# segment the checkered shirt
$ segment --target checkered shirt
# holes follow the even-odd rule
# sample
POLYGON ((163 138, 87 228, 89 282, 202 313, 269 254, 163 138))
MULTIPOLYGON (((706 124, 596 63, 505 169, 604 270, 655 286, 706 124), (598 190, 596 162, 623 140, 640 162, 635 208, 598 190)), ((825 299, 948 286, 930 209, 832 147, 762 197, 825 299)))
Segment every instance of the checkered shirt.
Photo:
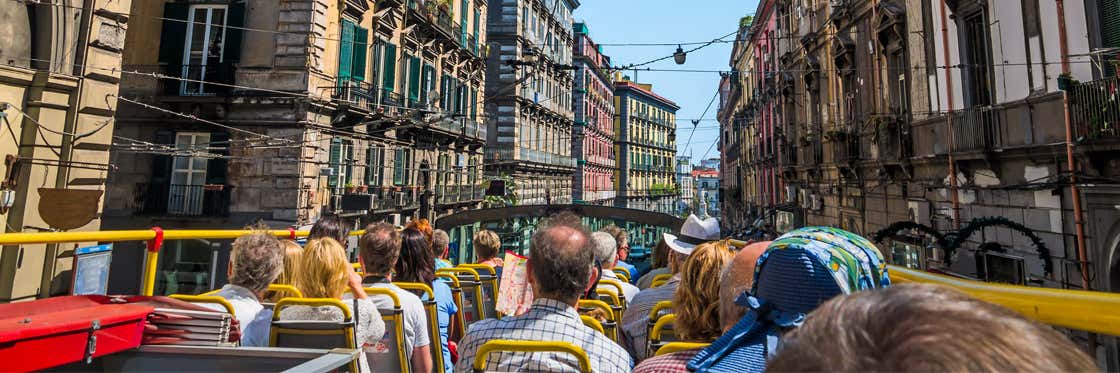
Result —
POLYGON ((623 314, 621 323, 622 337, 621 343, 635 359, 640 361, 646 358, 649 313, 658 302, 665 301, 671 301, 674 293, 680 282, 680 275, 674 275, 670 280, 661 286, 643 290, 636 295, 623 314))
POLYGON ((633 371, 633 373, 684 373, 688 372, 687 363, 702 349, 692 349, 653 357, 646 360, 639 364, 633 371))
MULTIPOLYGON (((633 362, 625 350, 602 334, 584 325, 574 307, 552 299, 537 298, 527 313, 520 316, 482 320, 472 324, 467 334, 459 344, 460 357, 455 367, 455 372, 471 372, 477 350, 488 341, 499 340, 560 341, 571 343, 582 348, 588 355, 594 372, 629 372, 633 366, 633 362)), ((577 372, 579 365, 577 359, 569 354, 557 353, 492 352, 487 358, 486 371, 577 372)))

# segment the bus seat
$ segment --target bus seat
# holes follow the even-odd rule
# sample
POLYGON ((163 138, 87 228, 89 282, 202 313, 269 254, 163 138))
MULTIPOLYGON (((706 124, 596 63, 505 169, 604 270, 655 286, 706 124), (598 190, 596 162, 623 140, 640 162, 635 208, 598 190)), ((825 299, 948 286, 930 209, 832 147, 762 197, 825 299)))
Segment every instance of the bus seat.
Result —
POLYGON ((654 356, 658 356, 678 352, 696 349, 701 349, 709 347, 711 343, 682 342, 681 342, 669 342, 660 347, 656 352, 654 356))
POLYGON ((374 346, 363 346, 363 351, 369 364, 370 370, 374 372, 389 371, 397 371, 406 373, 410 371, 409 357, 406 356, 403 325, 403 311, 399 297, 391 289, 378 287, 367 287, 363 289, 369 297, 385 297, 391 300, 394 307, 390 309, 378 308, 385 325, 385 333, 381 341, 374 346))
POLYGON ((608 320, 599 322, 604 330, 604 334, 608 336, 613 341, 618 342, 618 320, 615 316, 614 311, 608 303, 600 300, 580 300, 578 303, 578 307, 581 312, 596 310, 601 310, 608 320))
MULTIPOLYGON (((324 349, 328 350, 338 348, 357 349, 352 311, 338 299, 328 298, 285 298, 278 301, 273 310, 269 341, 269 347, 324 349), (339 308, 344 316, 344 321, 279 320, 281 312, 285 307, 298 306, 331 306, 339 308)), ((351 372, 359 372, 356 358, 350 365, 351 372)))
POLYGON ((168 297, 175 299, 191 303, 204 304, 212 304, 220 306, 228 313, 236 317, 236 313, 231 303, 224 298, 212 295, 197 295, 173 294, 168 297))
POLYGON ((605 288, 597 288, 596 291, 602 301, 606 302, 614 312, 616 320, 621 320, 624 309, 623 304, 618 294, 613 290, 605 288))
POLYGON ((496 298, 500 279, 498 276, 495 268, 485 264, 461 264, 457 267, 474 269, 478 272, 481 285, 482 294, 483 318, 498 318, 498 314, 496 311, 496 298))
POLYGON ((449 330, 449 337, 453 335, 461 336, 465 335, 466 321, 466 315, 467 311, 464 307, 463 291, 462 286, 457 277, 452 273, 437 273, 436 276, 439 279, 443 279, 447 281, 451 289, 453 299, 459 312, 455 315, 457 322, 455 326, 455 332, 449 330))
POLYGON ((580 315, 583 324, 606 336, 606 333, 600 321, 593 317, 585 315, 580 315))
POLYGON ((671 279, 673 275, 667 273, 665 274, 660 274, 654 276, 651 282, 651 288, 660 286, 665 284, 671 279))
POLYGON ((630 272, 626 268, 620 267, 614 267, 612 270, 619 278, 621 280, 628 283, 631 282, 630 279, 630 272))
POLYGON ((421 293, 421 298, 428 322, 429 338, 433 346, 430 350, 433 361, 433 370, 437 372, 444 372, 446 367, 443 359, 442 348, 435 347, 447 341, 442 341, 439 328, 437 301, 434 298, 434 290, 429 285, 421 283, 401 282, 393 282, 393 284, 403 289, 421 293))
POLYGON ((592 372, 590 359, 585 351, 581 348, 573 344, 565 342, 526 341, 522 340, 491 340, 480 347, 476 353, 472 366, 475 372, 485 372, 486 364, 489 355, 494 352, 518 352, 525 353, 544 352, 563 353, 570 354, 576 357, 578 361, 580 371, 586 373, 592 372))
POLYGON ((661 347, 670 342, 677 342, 676 334, 673 331, 673 324, 675 321, 675 314, 668 314, 658 318, 654 326, 651 330, 647 342, 647 356, 653 356, 661 347))
POLYGON ((459 281, 461 286, 464 303, 460 309, 465 311, 465 321, 468 327, 476 321, 485 318, 484 307, 482 303, 483 298, 482 283, 480 274, 475 269, 459 267, 437 269, 437 275, 441 273, 448 273, 454 275, 459 281))

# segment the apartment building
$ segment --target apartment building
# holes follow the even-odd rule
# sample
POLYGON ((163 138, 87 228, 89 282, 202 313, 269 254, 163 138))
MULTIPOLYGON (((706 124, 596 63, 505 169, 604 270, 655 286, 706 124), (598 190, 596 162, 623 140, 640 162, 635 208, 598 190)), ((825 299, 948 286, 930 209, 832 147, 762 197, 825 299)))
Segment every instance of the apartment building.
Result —
POLYGON ((685 156, 678 156, 676 159, 676 183, 679 187, 678 192, 678 200, 676 204, 674 214, 678 216, 685 216, 697 212, 696 200, 695 196, 696 192, 696 181, 692 174, 693 172, 693 166, 691 163, 691 157, 685 156))
POLYGON ((676 103, 653 92, 653 85, 634 82, 624 77, 614 82, 614 104, 617 115, 614 122, 618 140, 615 147, 618 161, 618 171, 616 177, 617 207, 636 209, 673 214, 678 188, 675 178, 676 140, 676 113, 679 107, 676 103))
POLYGON ((572 151, 572 129, 574 124, 572 55, 573 51, 572 13, 581 3, 577 0, 503 0, 489 8, 487 23, 490 52, 486 73, 486 113, 490 114, 486 153, 486 171, 495 176, 509 176, 513 181, 519 205, 572 203, 572 176, 577 166, 572 151))
MULTIPOLYGON (((325 214, 342 215, 356 226, 381 219, 401 223, 413 218, 430 218, 477 205, 483 199, 482 152, 486 136, 480 106, 484 90, 485 1, 239 0, 198 2, 169 0, 134 2, 130 11, 136 30, 127 42, 123 69, 143 73, 121 79, 121 96, 140 102, 119 110, 115 135, 137 140, 111 156, 119 171, 110 174, 102 229, 143 228, 160 225, 195 228, 242 226, 259 222, 275 227, 307 225, 325 214)), ((215 257, 227 255, 224 246, 212 250, 206 242, 178 241, 169 247, 160 271, 168 276, 195 276, 209 283, 226 273, 209 267, 215 257)), ((157 290, 167 292, 167 287, 176 282, 157 280, 157 290)))
POLYGON ((573 106, 575 117, 572 139, 572 151, 577 159, 577 167, 573 179, 573 197, 575 203, 615 206, 616 193, 612 179, 617 169, 614 152, 615 139, 614 124, 613 85, 610 71, 610 58, 602 53, 602 48, 592 41, 586 23, 575 23, 573 27, 575 39, 574 49, 575 73, 573 106))

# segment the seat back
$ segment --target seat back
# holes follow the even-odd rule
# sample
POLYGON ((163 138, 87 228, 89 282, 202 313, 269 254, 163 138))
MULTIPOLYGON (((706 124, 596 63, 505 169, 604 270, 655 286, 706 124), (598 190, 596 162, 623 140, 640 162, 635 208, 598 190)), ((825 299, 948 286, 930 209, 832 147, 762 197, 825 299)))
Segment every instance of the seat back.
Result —
POLYGON ((615 267, 611 270, 622 280, 628 283, 631 282, 630 278, 630 274, 629 270, 623 267, 615 267))
POLYGON ((615 290, 617 294, 620 299, 622 308, 624 309, 627 307, 625 295, 623 286, 618 280, 608 279, 604 278, 599 280, 599 286, 604 287, 615 290))
MULTIPOLYGON (((330 298, 284 298, 277 302, 273 309, 269 340, 269 347, 319 349, 328 350, 337 348, 356 349, 354 320, 350 309, 341 300, 330 298), (285 308, 294 306, 308 306, 313 307, 328 306, 340 309, 345 318, 341 321, 285 320, 280 320, 281 311, 285 308)), ((350 372, 358 372, 357 359, 350 364, 350 372)))
POLYGON ((437 273, 436 276, 439 279, 445 279, 451 289, 453 301, 454 301, 459 312, 454 315, 457 321, 454 326, 455 330, 449 330, 449 335, 454 335, 461 336, 465 335, 466 321, 465 315, 467 312, 464 306, 463 290, 460 282, 456 276, 452 273, 437 273))
POLYGON ((404 320, 400 299, 391 289, 367 287, 363 289, 369 297, 384 297, 391 300, 393 305, 391 309, 378 308, 385 325, 385 333, 380 342, 373 346, 363 348, 363 352, 366 356, 370 370, 375 372, 386 371, 410 372, 410 367, 405 345, 403 324, 404 320))
POLYGON ((445 372, 445 363, 443 359, 442 348, 435 348, 448 342, 441 337, 438 319, 438 312, 437 303, 434 297, 434 291, 432 287, 422 283, 394 282, 394 284, 403 289, 422 293, 421 299, 426 315, 428 323, 429 339, 432 343, 430 350, 432 357, 434 372, 445 372))
POLYGON ((605 335, 613 341, 617 342, 619 339, 618 324, 618 320, 615 316, 615 312, 609 304, 600 300, 580 300, 578 303, 578 307, 581 312, 584 312, 594 310, 601 310, 608 320, 599 322, 602 327, 605 335))
POLYGON ((658 318, 650 332, 647 342, 647 356, 653 356, 661 347, 670 342, 676 342, 677 338, 673 329, 673 324, 675 321, 675 314, 668 314, 658 318))
POLYGON ((690 350, 706 348, 712 344, 710 343, 682 342, 667 342, 657 350, 654 356, 658 356, 666 354, 690 350))
POLYGON ((284 297, 288 297, 303 298, 304 296, 302 292, 297 288, 291 285, 283 284, 270 284, 267 290, 273 292, 279 293, 284 295, 284 297))
POLYGON ((596 291, 600 298, 600 300, 606 302, 610 307, 614 314, 615 320, 621 320, 624 309, 621 297, 613 290, 601 287, 596 289, 596 291))
MULTIPOLYGON (((237 316, 231 303, 224 298, 212 295, 197 295, 173 294, 168 297, 175 299, 191 303, 212 304, 219 305, 228 313, 235 317, 237 316)), ((216 291, 209 293, 211 294, 216 293, 216 291)))
POLYGON ((485 318, 485 315, 482 303, 483 295, 481 287, 481 279, 479 274, 476 270, 469 268, 454 267, 437 270, 437 275, 444 273, 448 273, 454 275, 458 280, 461 286, 464 306, 460 308, 464 313, 465 322, 467 327, 479 320, 485 318))
POLYGON ((498 276, 495 268, 485 264, 461 264, 457 267, 473 269, 478 273, 480 283, 482 312, 483 318, 497 318, 496 305, 496 298, 499 286, 500 279, 498 276))
POLYGON ((583 324, 606 336, 606 333, 600 321, 593 317, 586 315, 580 315, 583 324))
POLYGON ((592 372, 590 359, 585 351, 581 348, 571 343, 558 341, 554 342, 514 340, 492 340, 480 346, 476 354, 472 366, 475 372, 485 372, 486 364, 489 355, 493 352, 517 352, 526 353, 543 352, 564 353, 573 355, 577 359, 580 371, 586 373, 592 372))
POLYGON ((665 273, 667 274, 660 274, 654 276, 651 282, 651 287, 658 287, 668 282, 672 278, 672 274, 665 273))

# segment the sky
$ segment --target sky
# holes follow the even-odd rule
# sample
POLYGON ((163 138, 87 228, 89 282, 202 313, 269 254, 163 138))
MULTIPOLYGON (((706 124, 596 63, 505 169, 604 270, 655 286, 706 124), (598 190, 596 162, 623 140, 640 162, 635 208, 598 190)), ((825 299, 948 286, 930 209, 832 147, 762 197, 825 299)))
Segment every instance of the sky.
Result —
MULTIPOLYGON (((740 18, 755 11, 758 0, 583 0, 575 12, 575 21, 586 21, 592 40, 603 45, 604 53, 611 57, 614 66, 643 62, 670 55, 676 50, 676 46, 622 46, 610 44, 641 43, 680 43, 705 42, 735 32, 740 18)), ((718 124, 715 120, 719 104, 717 99, 697 126, 694 135, 691 119, 698 119, 717 92, 720 76, 715 72, 638 71, 636 80, 642 83, 651 83, 655 93, 674 101, 679 105, 677 129, 678 155, 692 155, 694 165, 706 154, 706 158, 719 157, 718 149, 714 146, 719 134, 718 124)), ((717 43, 688 54, 685 65, 676 65, 672 58, 646 66, 652 69, 728 70, 732 43, 717 43)), ((624 73, 634 79, 634 72, 628 71, 624 73)), ((686 50, 697 46, 681 46, 686 50)), ((725 40, 734 40, 733 35, 725 40)))

